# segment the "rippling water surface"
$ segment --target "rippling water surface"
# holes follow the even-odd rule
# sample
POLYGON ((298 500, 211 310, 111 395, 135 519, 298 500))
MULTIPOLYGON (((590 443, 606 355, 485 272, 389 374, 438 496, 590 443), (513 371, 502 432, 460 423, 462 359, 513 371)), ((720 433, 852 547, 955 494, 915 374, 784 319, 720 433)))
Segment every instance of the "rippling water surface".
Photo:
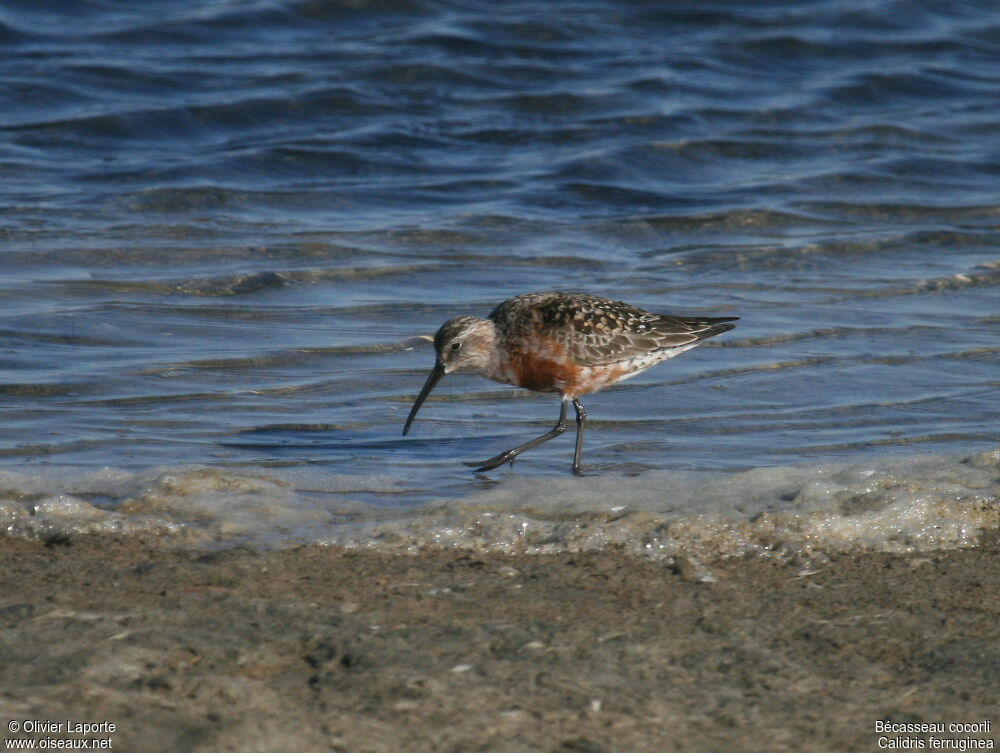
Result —
MULTIPOLYGON (((434 358, 425 336, 458 312, 484 315, 510 294, 555 288, 587 290, 660 311, 741 316, 738 328, 617 388, 584 400, 591 420, 583 457, 589 470, 613 478, 636 475, 663 489, 673 473, 739 474, 754 469, 875 463, 916 453, 957 458, 999 445, 1000 235, 1000 11, 995 3, 844 2, 520 3, 476 7, 419 0, 397 2, 52 0, 0 6, 0 458, 7 500, 81 499, 98 511, 150 510, 166 469, 184 479, 212 477, 213 492, 262 476, 296 493, 280 500, 258 489, 265 528, 277 509, 324 509, 328 517, 291 526, 328 534, 341 511, 362 504, 398 509, 434 499, 470 500, 492 482, 473 477, 459 461, 481 459, 545 430, 557 417, 557 400, 459 375, 443 381, 404 440, 401 423, 434 358)), ((573 442, 564 436, 491 477, 516 490, 565 483, 573 442)), ((207 517, 228 515, 200 485, 191 494, 207 517)))

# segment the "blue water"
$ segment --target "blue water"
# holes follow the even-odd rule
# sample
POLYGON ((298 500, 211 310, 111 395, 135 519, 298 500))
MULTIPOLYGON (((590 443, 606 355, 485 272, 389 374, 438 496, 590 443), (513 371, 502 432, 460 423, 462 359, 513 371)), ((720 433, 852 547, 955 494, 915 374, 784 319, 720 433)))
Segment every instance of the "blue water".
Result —
MULTIPOLYGON (((583 463, 593 473, 743 469, 878 455, 984 451, 1000 442, 1000 7, 992 2, 698 2, 658 5, 622 2, 459 4, 432 2, 18 0, 0 7, 0 468, 36 477, 61 469, 195 467, 310 469, 359 479, 358 492, 394 505, 469 492, 483 485, 459 461, 480 460, 546 430, 557 419, 557 400, 462 376, 444 379, 404 440, 401 425, 434 357, 424 336, 457 313, 485 314, 511 294, 556 288, 589 291, 665 312, 743 317, 736 329, 615 389, 584 399, 590 418, 583 463)), ((512 472, 519 477, 566 475, 572 454, 571 434, 523 456, 512 472)))

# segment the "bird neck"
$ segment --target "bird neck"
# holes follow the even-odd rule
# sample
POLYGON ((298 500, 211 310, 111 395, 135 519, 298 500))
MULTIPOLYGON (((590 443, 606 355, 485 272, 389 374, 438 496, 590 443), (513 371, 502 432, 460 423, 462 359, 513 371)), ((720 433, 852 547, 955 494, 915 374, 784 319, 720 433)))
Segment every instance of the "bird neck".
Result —
POLYGON ((500 346, 500 338, 498 330, 494 322, 487 319, 477 323, 475 334, 475 351, 477 355, 474 363, 470 365, 470 370, 479 375, 495 381, 506 381, 503 377, 505 371, 503 357, 503 350, 500 346))

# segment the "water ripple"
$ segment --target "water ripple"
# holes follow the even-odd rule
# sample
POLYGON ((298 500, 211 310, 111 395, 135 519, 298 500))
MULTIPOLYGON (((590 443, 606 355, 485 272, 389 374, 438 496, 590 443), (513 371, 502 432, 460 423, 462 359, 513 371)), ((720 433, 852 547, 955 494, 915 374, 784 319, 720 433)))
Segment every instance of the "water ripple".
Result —
MULTIPOLYGON (((159 463, 274 463, 328 467, 337 474, 421 474, 424 494, 465 494, 473 483, 453 461, 554 421, 553 400, 450 375, 428 403, 412 437, 399 438, 401 421, 434 359, 425 337, 456 313, 485 315, 506 296, 532 290, 585 289, 657 310, 741 316, 737 330, 587 401, 594 422, 586 453, 600 468, 741 468, 919 444, 936 453, 993 443, 999 416, 987 393, 996 383, 1000 140, 996 110, 1000 13, 993 4, 710 2, 695 5, 577 2, 564 6, 314 0, 129 4, 57 1, 4 6, 0 23, 0 396, 9 430, 0 440, 3 461, 147 467, 159 463)), ((552 456, 542 453, 518 472, 544 474, 552 456)))

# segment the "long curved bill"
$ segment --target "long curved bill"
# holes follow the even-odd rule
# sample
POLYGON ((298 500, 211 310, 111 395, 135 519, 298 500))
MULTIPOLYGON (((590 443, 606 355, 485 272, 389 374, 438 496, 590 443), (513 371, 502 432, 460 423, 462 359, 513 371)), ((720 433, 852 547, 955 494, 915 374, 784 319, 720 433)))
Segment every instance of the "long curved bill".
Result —
POLYGON ((445 372, 442 364, 437 362, 428 377, 413 405, 403 428, 402 435, 406 435, 418 411, 424 401, 439 380, 443 377, 445 372))

